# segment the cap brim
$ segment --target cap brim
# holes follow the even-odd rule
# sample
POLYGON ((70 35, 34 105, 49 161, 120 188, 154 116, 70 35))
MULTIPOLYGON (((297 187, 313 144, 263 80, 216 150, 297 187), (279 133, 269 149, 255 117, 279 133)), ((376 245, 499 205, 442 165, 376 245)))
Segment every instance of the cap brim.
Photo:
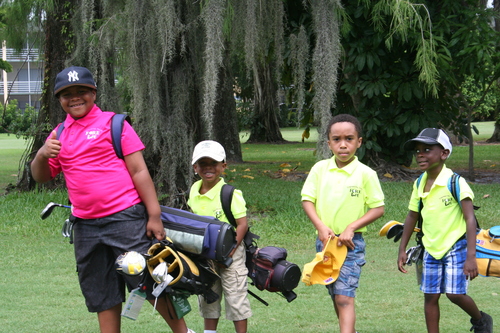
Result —
POLYGON ((379 232, 379 236, 383 236, 382 237, 387 235, 392 227, 397 224, 402 225, 402 223, 394 220, 392 220, 383 225, 379 232))
POLYGON ((95 90, 97 90, 97 87, 94 86, 89 84, 83 84, 80 83, 76 84, 69 84, 65 86, 60 88, 54 92, 54 95, 56 95, 65 89, 70 87, 77 86, 83 86, 91 88, 95 90))
POLYGON ((441 144, 436 140, 432 139, 418 138, 413 138, 415 139, 408 140, 403 146, 404 150, 414 150, 415 148, 416 143, 420 142, 421 143, 429 145, 436 145, 436 144, 441 146, 441 144))

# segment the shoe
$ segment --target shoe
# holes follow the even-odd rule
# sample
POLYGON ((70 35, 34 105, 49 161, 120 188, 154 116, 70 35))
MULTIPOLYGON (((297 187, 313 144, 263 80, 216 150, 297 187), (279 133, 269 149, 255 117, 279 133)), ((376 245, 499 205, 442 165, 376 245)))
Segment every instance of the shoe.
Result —
POLYGON ((493 331, 493 320, 491 316, 481 311, 482 316, 480 320, 475 320, 471 319, 470 321, 473 326, 471 327, 470 331, 474 331, 474 333, 492 333, 493 331))

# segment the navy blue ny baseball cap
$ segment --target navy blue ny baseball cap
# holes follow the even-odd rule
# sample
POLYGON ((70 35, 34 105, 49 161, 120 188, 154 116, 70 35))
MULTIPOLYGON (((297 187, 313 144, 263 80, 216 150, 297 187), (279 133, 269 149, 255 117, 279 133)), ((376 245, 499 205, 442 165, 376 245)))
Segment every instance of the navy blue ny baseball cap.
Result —
POLYGON ((58 74, 57 74, 55 82, 54 95, 56 96, 62 90, 69 87, 74 86, 84 86, 96 89, 98 89, 91 73, 87 68, 83 67, 72 66, 65 69, 58 74))

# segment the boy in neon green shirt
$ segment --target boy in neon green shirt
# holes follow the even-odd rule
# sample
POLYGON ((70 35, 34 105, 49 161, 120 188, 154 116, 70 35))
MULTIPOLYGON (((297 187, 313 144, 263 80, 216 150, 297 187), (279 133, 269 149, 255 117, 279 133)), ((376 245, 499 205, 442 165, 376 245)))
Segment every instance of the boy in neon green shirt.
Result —
POLYGON ((355 315, 354 298, 362 267, 365 263, 365 244, 362 234, 366 230, 366 226, 384 214, 384 196, 376 172, 367 166, 359 162, 355 154, 362 142, 362 127, 358 120, 351 115, 341 114, 332 118, 327 130, 328 144, 334 156, 329 159, 320 161, 313 166, 306 180, 301 193, 304 211, 317 229, 318 235, 316 246, 317 253, 322 250, 329 238, 333 238, 348 247, 348 253, 340 272, 339 278, 332 284, 327 285, 338 318, 341 332, 355 332, 355 315))
MULTIPOLYGON (((247 333, 247 320, 252 314, 247 294, 247 277, 248 271, 245 264, 246 256, 245 245, 242 241, 248 230, 248 225, 246 215, 246 205, 241 191, 235 189, 232 200, 231 209, 237 225, 236 232, 236 247, 230 254, 234 262, 228 267, 217 267, 220 278, 211 289, 220 297, 216 302, 208 304, 203 296, 199 296, 199 303, 200 313, 204 319, 205 333, 215 333, 221 313, 221 300, 223 294, 225 299, 225 310, 227 319, 233 321, 236 333, 247 333)), ((207 140, 198 143, 194 149, 192 163, 195 171, 202 179, 193 184, 191 188, 188 203, 193 213, 206 216, 213 216, 224 222, 229 222, 223 211, 220 196, 221 188, 225 183, 221 175, 227 165, 225 161, 226 157, 224 148, 218 142, 207 140)))
POLYGON ((439 321, 440 317, 439 300, 441 294, 445 293, 452 303, 457 305, 471 317, 471 322, 475 333, 492 333, 493 321, 489 315, 480 311, 472 298, 466 294, 469 280, 474 279, 478 274, 477 264, 475 259, 476 225, 472 201, 474 197, 472 190, 463 178, 459 178, 460 192, 460 203, 455 200, 447 187, 448 181, 453 172, 445 166, 445 162, 452 152, 452 146, 449 138, 443 130, 432 128, 426 128, 415 138, 406 142, 403 148, 414 152, 416 161, 420 169, 425 172, 418 187, 417 180, 414 184, 409 206, 409 212, 405 220, 398 256, 398 269, 404 273, 408 272, 403 268, 407 260, 406 247, 420 214, 423 220, 422 227, 423 234, 422 241, 425 248, 423 260, 423 267, 421 289, 424 293, 424 306, 427 330, 430 333, 439 333, 439 321))

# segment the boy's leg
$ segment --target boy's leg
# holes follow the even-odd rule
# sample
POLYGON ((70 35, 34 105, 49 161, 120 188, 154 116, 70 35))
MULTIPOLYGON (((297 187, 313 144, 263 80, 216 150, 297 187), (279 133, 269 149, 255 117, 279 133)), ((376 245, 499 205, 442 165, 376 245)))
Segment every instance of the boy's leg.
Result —
MULTIPOLYGON (((340 332, 355 333, 355 322, 356 318, 355 311, 355 304, 354 299, 356 294, 356 290, 359 284, 359 278, 361 273, 362 267, 365 263, 365 243, 361 234, 355 234, 354 238, 355 250, 350 250, 349 248, 346 258, 342 267, 338 279, 332 284, 326 286, 332 299, 337 316, 339 320, 340 332)), ((322 245, 317 243, 317 246, 322 245)))
POLYGON ((247 319, 243 319, 245 320, 234 321, 234 325, 236 333, 246 333, 247 331, 247 319))
POLYGON ((216 331, 218 324, 219 319, 217 318, 204 318, 204 328, 205 330, 209 330, 216 331))
POLYGON ((98 312, 98 317, 99 325, 101 333, 119 333, 121 328, 121 312, 122 304, 120 303, 113 307, 104 311, 98 312))
POLYGON ((343 333, 355 333, 355 318, 356 320, 354 298, 342 295, 335 295, 335 299, 334 304, 339 320, 340 332, 343 333))
MULTIPOLYGON (((178 319, 174 308, 170 300, 166 297, 158 297, 156 304, 156 309, 158 312, 164 319, 167 323, 171 329, 173 333, 185 333, 188 331, 187 326, 183 318, 178 319)), ((155 300, 148 300, 154 307, 155 300)))
POLYGON ((426 322, 427 330, 428 333, 439 333, 439 325, 440 315, 439 302, 440 294, 424 294, 424 310, 426 322))
POLYGON ((465 294, 459 294, 461 295, 453 294, 446 294, 448 298, 449 298, 451 302, 457 305, 463 310, 474 320, 480 320, 482 316, 476 304, 473 299, 469 296, 465 294))

